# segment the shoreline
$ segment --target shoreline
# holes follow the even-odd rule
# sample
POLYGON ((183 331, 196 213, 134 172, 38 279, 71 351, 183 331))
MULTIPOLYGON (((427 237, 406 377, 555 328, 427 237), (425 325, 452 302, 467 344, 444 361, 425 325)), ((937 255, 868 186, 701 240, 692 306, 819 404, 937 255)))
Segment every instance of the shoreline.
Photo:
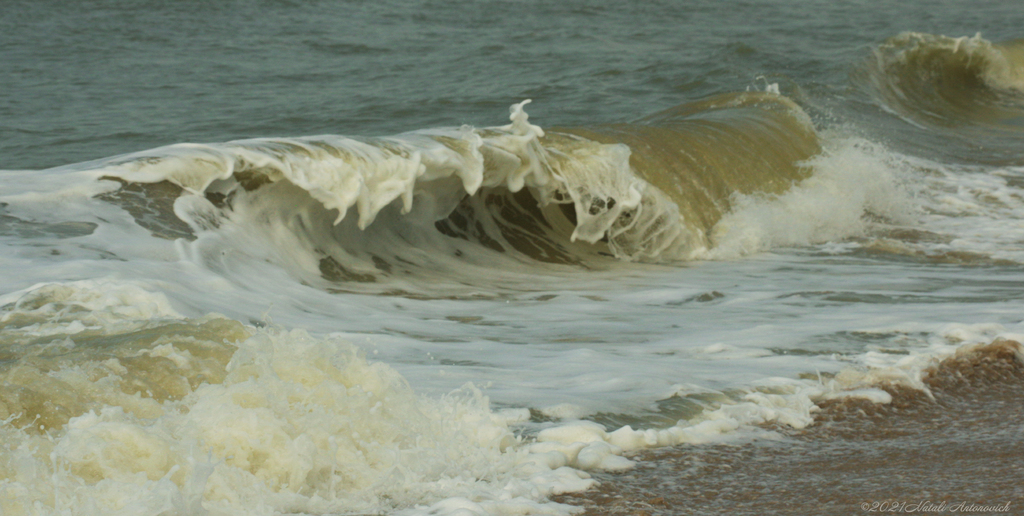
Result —
POLYGON ((822 403, 813 425, 802 430, 772 426, 784 438, 777 441, 761 440, 739 445, 706 444, 647 450, 629 457, 638 462, 635 469, 619 474, 595 473, 600 486, 590 491, 553 497, 555 501, 582 507, 586 516, 647 516, 693 514, 761 515, 766 514, 866 514, 886 512, 1017 514, 1024 510, 1024 486, 1018 481, 1024 473, 1024 435, 1024 368, 1011 341, 998 341, 965 355, 948 358, 924 380, 933 395, 906 388, 886 387, 894 402, 884 405, 853 398, 822 403))

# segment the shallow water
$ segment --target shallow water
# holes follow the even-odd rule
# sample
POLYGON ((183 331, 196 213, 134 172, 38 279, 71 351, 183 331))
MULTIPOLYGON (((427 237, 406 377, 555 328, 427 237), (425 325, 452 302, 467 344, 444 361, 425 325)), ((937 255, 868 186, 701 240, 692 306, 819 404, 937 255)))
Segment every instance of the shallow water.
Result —
POLYGON ((780 438, 741 444, 715 444, 648 451, 640 454, 637 468, 627 473, 599 475, 603 485, 596 491, 562 496, 559 500, 586 506, 586 514, 696 514, 708 512, 738 514, 792 513, 849 514, 876 512, 1016 512, 1023 493, 1014 480, 1020 473, 1021 464, 1007 457, 1019 456, 1022 443, 1020 425, 1021 365, 1013 350, 996 344, 943 362, 926 380, 931 396, 915 390, 888 389, 894 401, 883 405, 863 400, 848 400, 824 403, 814 426, 798 431, 780 427, 780 438))
POLYGON ((0 24, 0 236, 0 512, 18 514, 510 514, 738 512, 860 513, 860 503, 946 501, 1018 507, 1019 347, 974 351, 999 339, 1022 340, 1024 157, 1020 145, 1024 89, 1019 7, 1009 1, 937 6, 922 2, 761 4, 397 3, 266 2, 216 5, 100 2, 74 4, 7 2, 0 24), (813 503, 797 507, 765 493, 812 493, 813 503), (926 465, 957 460, 956 475, 926 465), (949 357, 997 357, 955 365, 949 357), (849 469, 831 470, 837 456, 849 469))

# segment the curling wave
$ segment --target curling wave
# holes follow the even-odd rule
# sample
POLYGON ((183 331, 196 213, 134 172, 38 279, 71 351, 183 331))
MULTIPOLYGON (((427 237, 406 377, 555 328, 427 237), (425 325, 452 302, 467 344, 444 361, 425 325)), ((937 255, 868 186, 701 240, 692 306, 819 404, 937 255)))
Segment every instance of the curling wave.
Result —
POLYGON ((258 247, 278 250, 278 259, 328 280, 367 282, 409 266, 437 271, 442 257, 489 250, 533 261, 578 265, 610 255, 625 261, 673 261, 705 256, 714 245, 712 230, 740 195, 778 195, 812 174, 806 160, 820 152, 818 137, 807 115, 792 101, 775 93, 749 92, 718 96, 678 107, 629 123, 545 131, 529 122, 523 103, 512 105, 509 125, 479 129, 471 127, 428 129, 388 137, 368 138, 321 136, 287 139, 254 139, 215 144, 179 144, 115 158, 90 170, 95 178, 118 183, 100 198, 123 207, 155 236, 192 242, 184 251, 209 264, 221 259, 224 248, 237 248, 263 238, 258 247))
POLYGON ((990 124, 1019 129, 1024 128, 1024 39, 995 44, 979 36, 954 38, 945 36, 917 33, 903 33, 888 40, 875 48, 871 56, 855 74, 885 107, 910 120, 931 126, 952 127, 968 124, 990 124))

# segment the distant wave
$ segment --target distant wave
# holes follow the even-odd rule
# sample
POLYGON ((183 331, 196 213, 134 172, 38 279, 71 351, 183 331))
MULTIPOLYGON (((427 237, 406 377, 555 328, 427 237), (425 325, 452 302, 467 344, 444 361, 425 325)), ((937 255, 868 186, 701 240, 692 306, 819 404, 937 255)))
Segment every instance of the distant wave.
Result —
POLYGON ((932 126, 956 126, 966 124, 994 124, 1024 129, 1024 39, 997 44, 978 36, 957 38, 919 33, 903 33, 886 41, 873 50, 872 55, 856 73, 856 78, 867 85, 872 94, 887 108, 910 120, 932 126))

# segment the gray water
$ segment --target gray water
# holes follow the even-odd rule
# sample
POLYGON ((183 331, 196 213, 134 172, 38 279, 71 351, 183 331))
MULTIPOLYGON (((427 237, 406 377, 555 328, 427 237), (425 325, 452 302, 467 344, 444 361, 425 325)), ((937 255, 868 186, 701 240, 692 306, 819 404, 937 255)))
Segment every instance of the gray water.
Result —
POLYGON ((956 37, 978 33, 995 42, 1019 38, 1020 11, 1013 2, 841 2, 645 2, 641 3, 507 2, 440 3, 426 2, 266 2, 217 4, 116 2, 74 3, 7 1, 2 19, 2 156, 5 169, 45 168, 186 141, 203 142, 253 137, 334 134, 380 135, 433 126, 500 123, 500 114, 509 104, 534 97, 533 116, 546 126, 625 121, 707 95, 742 90, 763 80, 780 83, 787 93, 799 91, 827 109, 839 104, 870 111, 865 95, 850 86, 849 74, 874 45, 905 30, 956 37))

